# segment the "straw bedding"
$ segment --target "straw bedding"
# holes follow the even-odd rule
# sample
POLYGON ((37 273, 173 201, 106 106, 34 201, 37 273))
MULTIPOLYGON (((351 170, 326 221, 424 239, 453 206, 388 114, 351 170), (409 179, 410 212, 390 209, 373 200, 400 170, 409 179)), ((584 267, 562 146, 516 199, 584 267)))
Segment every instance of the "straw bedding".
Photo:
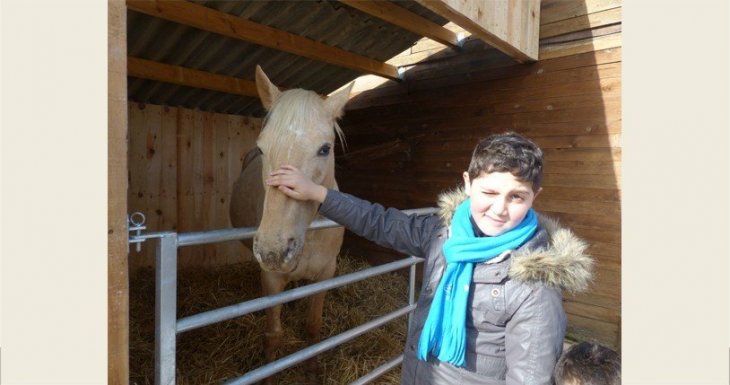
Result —
MULTIPOLYGON (((219 384, 265 364, 263 351, 266 322, 264 310, 181 334, 177 338, 177 385, 219 384)), ((407 317, 402 317, 320 355, 321 375, 312 377, 302 364, 287 369, 278 375, 279 384, 314 384, 333 385, 348 384, 402 352, 405 341, 407 317)), ((391 273, 329 291, 325 302, 322 333, 323 340, 404 306, 407 302, 407 279, 399 273, 391 273)), ((178 274, 178 319, 187 316, 259 297, 261 292, 258 263, 253 262, 203 269, 182 269, 178 274)), ((154 270, 142 269, 134 272, 130 281, 130 385, 154 384, 154 270)), ((308 300, 303 299, 285 304, 282 311, 283 343, 277 357, 282 357, 308 346, 304 329, 305 314, 308 300)), ((370 267, 354 258, 343 256, 339 258, 337 276, 370 267)), ((380 377, 374 384, 398 384, 400 372, 398 367, 380 377)), ((304 284, 289 284, 287 289, 304 284)))

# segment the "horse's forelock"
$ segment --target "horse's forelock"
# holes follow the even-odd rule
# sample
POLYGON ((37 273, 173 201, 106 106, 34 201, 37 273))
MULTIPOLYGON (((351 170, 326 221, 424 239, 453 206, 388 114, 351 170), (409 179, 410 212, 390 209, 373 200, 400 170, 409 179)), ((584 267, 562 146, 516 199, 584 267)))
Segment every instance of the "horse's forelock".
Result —
MULTIPOLYGON (((272 147, 279 147, 287 143, 291 139, 284 133, 289 133, 293 127, 295 131, 309 127, 320 127, 329 125, 325 125, 315 124, 324 119, 332 119, 326 115, 322 97, 314 92, 301 89, 293 89, 285 92, 274 103, 269 112, 264 119, 264 128, 268 135, 273 137, 272 147)), ((335 121, 334 126, 331 128, 340 140, 344 147, 344 133, 335 121)), ((323 134, 328 134, 331 132, 323 132, 323 134)))

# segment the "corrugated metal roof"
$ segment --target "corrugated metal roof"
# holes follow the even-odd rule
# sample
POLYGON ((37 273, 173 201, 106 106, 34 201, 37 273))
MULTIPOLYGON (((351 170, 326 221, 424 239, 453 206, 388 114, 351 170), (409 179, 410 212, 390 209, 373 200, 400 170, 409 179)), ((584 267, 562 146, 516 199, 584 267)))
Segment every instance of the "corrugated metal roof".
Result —
MULTIPOLYGON (((255 65, 260 65, 274 83, 281 87, 310 89, 326 95, 363 74, 355 71, 175 23, 128 10, 128 55, 136 57, 232 77, 254 80, 255 65)), ((335 1, 321 0, 317 1, 194 1, 198 4, 311 39, 316 41, 383 62, 412 46, 422 37, 335 1)), ((142 102, 233 114, 263 116, 263 110, 257 98, 248 97, 129 77, 128 90, 130 101, 142 102)), ((393 2, 442 26, 449 22, 413 1, 398 1, 393 2)))

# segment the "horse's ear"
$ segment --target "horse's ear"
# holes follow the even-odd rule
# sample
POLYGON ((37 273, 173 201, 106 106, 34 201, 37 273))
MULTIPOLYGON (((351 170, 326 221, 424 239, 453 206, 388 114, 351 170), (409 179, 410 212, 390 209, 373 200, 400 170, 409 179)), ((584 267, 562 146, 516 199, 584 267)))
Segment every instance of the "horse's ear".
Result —
POLYGON ((354 81, 339 91, 332 95, 328 97, 325 101, 325 106, 330 115, 336 119, 341 117, 344 111, 344 107, 349 99, 349 95, 353 87, 355 82, 354 81))
POLYGON ((269 110, 275 101, 280 97, 281 93, 277 86, 272 83, 258 64, 256 67, 256 84, 258 93, 262 103, 265 109, 269 110))

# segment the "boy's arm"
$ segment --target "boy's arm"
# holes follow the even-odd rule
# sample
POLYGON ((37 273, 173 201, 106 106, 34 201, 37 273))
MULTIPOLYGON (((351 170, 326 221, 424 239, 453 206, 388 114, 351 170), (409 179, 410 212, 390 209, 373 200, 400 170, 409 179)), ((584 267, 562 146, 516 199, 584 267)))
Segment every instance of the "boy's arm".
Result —
POLYGON ((356 234, 381 245, 409 255, 420 256, 426 256, 428 246, 440 225, 440 219, 435 215, 426 216, 408 215, 394 208, 385 208, 381 205, 363 200, 348 194, 333 190, 327 190, 326 197, 320 208, 320 213, 330 219, 344 226, 356 234))
POLYGON ((284 165, 270 174, 266 181, 267 185, 275 188, 293 199, 302 200, 311 200, 321 203, 320 212, 325 216, 349 229, 355 233, 381 245, 409 255, 425 256, 429 244, 434 233, 440 225, 440 220, 434 216, 425 216, 407 215, 396 209, 386 209, 381 205, 368 202, 347 194, 333 190, 329 190, 311 180, 295 167, 290 165, 284 165))
POLYGON ((562 305, 562 300, 560 291, 543 286, 538 286, 521 305, 506 325, 505 341, 507 373, 506 380, 506 385, 551 385, 553 370, 561 352, 565 331, 566 320, 562 305))

